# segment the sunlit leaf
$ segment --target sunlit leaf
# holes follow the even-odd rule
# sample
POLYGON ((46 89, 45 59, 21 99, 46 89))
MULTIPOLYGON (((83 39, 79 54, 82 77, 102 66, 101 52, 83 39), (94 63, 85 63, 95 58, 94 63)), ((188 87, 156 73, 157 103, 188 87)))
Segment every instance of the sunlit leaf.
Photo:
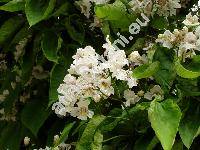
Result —
POLYGON ((149 119, 149 120, 151 123, 151 125, 154 130, 156 135, 160 141, 164 150, 171 150, 172 147, 178 130, 179 124, 181 117, 181 111, 177 104, 172 100, 170 99, 168 99, 163 102, 160 103, 155 100, 153 101, 152 102, 148 111, 149 119))
POLYGON ((93 141, 94 136, 98 128, 98 127, 105 118, 105 116, 101 115, 96 115, 98 116, 93 116, 93 117, 89 122, 86 127, 81 137, 76 146, 76 149, 79 150, 89 150, 91 149, 91 145, 93 141))
POLYGON ((157 62, 154 62, 151 64, 145 64, 138 67, 133 70, 133 77, 139 79, 151 77, 153 75, 157 72, 159 68, 159 64, 161 63, 157 62))

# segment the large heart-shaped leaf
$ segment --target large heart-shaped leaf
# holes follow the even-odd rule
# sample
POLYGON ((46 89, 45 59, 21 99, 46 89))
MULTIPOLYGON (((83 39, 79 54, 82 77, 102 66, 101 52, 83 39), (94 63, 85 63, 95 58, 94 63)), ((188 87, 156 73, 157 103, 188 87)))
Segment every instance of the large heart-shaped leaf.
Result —
POLYGON ((155 100, 153 101, 152 102, 148 111, 149 119, 149 120, 151 123, 151 125, 154 130, 156 135, 160 141, 164 150, 171 150, 172 147, 175 139, 176 134, 178 130, 179 124, 181 117, 181 111, 177 104, 172 100, 170 99, 168 99, 163 102, 160 103, 155 100))
POLYGON ((42 0, 26 0, 25 11, 27 18, 28 21, 30 26, 32 26, 41 21, 45 19, 52 13, 55 6, 56 0, 40 1, 42 0))

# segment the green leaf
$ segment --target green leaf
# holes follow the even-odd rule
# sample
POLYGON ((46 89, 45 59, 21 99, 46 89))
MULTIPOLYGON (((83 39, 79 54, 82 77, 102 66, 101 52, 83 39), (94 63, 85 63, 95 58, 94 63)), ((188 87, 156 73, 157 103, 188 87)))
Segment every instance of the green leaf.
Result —
POLYGON ((101 29, 103 34, 104 34, 105 38, 107 35, 110 35, 110 29, 109 22, 108 21, 104 21, 101 29))
POLYGON ((48 117, 50 113, 50 112, 46 107, 46 102, 44 98, 42 98, 38 100, 35 99, 30 102, 26 104, 21 113, 21 120, 24 125, 36 136, 40 128, 44 123, 45 121, 48 117))
POLYGON ((176 74, 174 68, 174 62, 173 64, 174 58, 174 52, 162 47, 155 46, 155 52, 154 56, 153 61, 159 61, 160 63, 160 67, 158 71, 154 75, 154 77, 157 83, 160 84, 165 93, 167 93, 169 92, 172 85, 176 77, 176 74))
POLYGON ((177 104, 172 100, 170 99, 168 99, 163 102, 160 103, 155 100, 153 101, 152 102, 148 111, 149 120, 151 123, 151 125, 154 130, 156 135, 160 141, 164 150, 171 150, 172 147, 175 139, 176 134, 178 130, 179 124, 181 117, 181 111, 177 104))
POLYGON ((40 45, 41 37, 39 33, 34 39, 33 41, 33 45, 32 49, 31 49, 28 51, 26 50, 24 55, 23 58, 21 65, 22 75, 21 80, 22 78, 22 85, 25 85, 30 79, 31 74, 32 76, 32 69, 34 65, 36 56, 38 51, 40 50, 40 45))
POLYGON ((53 16, 57 17, 61 15, 69 15, 69 12, 72 7, 74 7, 69 3, 71 2, 66 2, 60 6, 53 14, 53 16))
POLYGON ((37 0, 26 0, 25 11, 27 18, 28 21, 30 26, 32 26, 45 19, 47 19, 48 16, 52 13, 55 6, 56 0, 49 0, 45 1, 37 0))
POLYGON ((14 150, 19 150, 20 148, 21 139, 23 138, 23 128, 19 125, 21 124, 17 123, 9 122, 3 129, 0 135, 0 149, 5 150, 3 149, 7 150, 5 149, 14 150))
POLYGON ((20 17, 16 16, 18 17, 13 17, 9 19, 5 22, 4 23, 0 28, 0 45, 1 47, 3 43, 10 39, 15 33, 22 25, 24 22, 24 20, 20 17))
POLYGON ((151 150, 155 149, 156 146, 159 142, 158 138, 155 136, 154 135, 153 139, 148 135, 144 135, 146 136, 142 136, 135 142, 133 150, 151 150))
POLYGON ((65 76, 67 72, 66 66, 61 64, 55 64, 51 71, 50 76, 50 82, 49 97, 49 102, 48 106, 51 106, 51 104, 58 100, 58 94, 57 90, 60 84, 62 83, 65 76))
POLYGON ((175 64, 176 73, 180 76, 184 78, 190 78, 190 79, 199 77, 200 76, 200 72, 195 72, 188 70, 181 65, 179 61, 176 61, 175 64))
POLYGON ((16 45, 20 43, 19 42, 24 40, 26 39, 30 39, 30 38, 32 35, 32 29, 28 27, 30 26, 26 24, 26 25, 23 26, 15 35, 12 39, 13 40, 10 40, 9 44, 4 47, 4 51, 9 52, 7 51, 12 51, 12 52, 16 49, 16 45))
POLYGON ((129 25, 137 18, 132 14, 128 14, 127 11, 126 7, 120 0, 116 0, 113 4, 99 5, 95 7, 95 13, 97 17, 106 21, 110 21, 113 26, 113 27, 118 28, 122 28, 124 30, 129 30, 129 25))
POLYGON ((67 54, 63 54, 59 59, 59 64, 56 64, 52 67, 50 75, 50 80, 49 97, 49 102, 48 107, 52 105, 51 104, 58 100, 58 94, 57 90, 59 86, 63 81, 64 78, 67 73, 67 69, 70 67, 72 60, 73 62, 72 55, 74 55, 74 52, 77 48, 77 46, 68 44, 67 47, 67 49, 64 49, 66 53, 67 54))
POLYGON ((149 146, 149 140, 151 140, 146 138, 148 137, 142 137, 144 136, 140 137, 134 144, 134 146, 133 150, 147 150, 148 144, 149 146))
POLYGON ((10 1, 4 5, 0 6, 0 10, 2 10, 12 12, 24 10, 25 5, 25 1, 23 0, 13 0, 11 1, 10 1))
POLYGON ((102 150, 102 149, 103 135, 99 129, 95 134, 94 136, 94 140, 91 145, 91 150, 102 150))
POLYGON ((168 25, 169 25, 168 20, 164 17, 159 16, 155 16, 151 22, 151 26, 154 28, 159 29, 163 29, 161 30, 166 29, 167 29, 168 25))
POLYGON ((179 92, 185 96, 200 96, 200 87, 198 85, 198 80, 197 78, 193 79, 187 79, 179 77, 178 78, 177 76, 176 81, 178 81, 177 85, 176 83, 176 87, 180 90, 182 90, 179 92))
POLYGON ((185 146, 189 149, 194 139, 198 136, 198 132, 200 128, 200 106, 198 102, 191 101, 188 111, 187 110, 186 114, 182 120, 180 124, 179 131, 179 133, 183 142, 185 146))
POLYGON ((145 44, 146 39, 144 38, 137 38, 135 42, 131 47, 132 48, 128 48, 130 49, 125 53, 130 54, 132 53, 130 52, 136 51, 140 51, 142 48, 143 50, 143 48, 145 44))
POLYGON ((155 149, 156 145, 159 143, 159 139, 155 136, 148 145, 147 150, 151 150, 155 149))
POLYGON ((139 79, 151 77, 153 75, 157 72, 159 68, 159 64, 161 64, 157 61, 155 62, 154 62, 150 64, 145 64, 138 67, 133 70, 133 77, 139 79))
POLYGON ((108 116, 113 116, 111 117, 106 118, 104 122, 102 124, 101 130, 104 131, 111 131, 117 126, 120 121, 123 121, 129 118, 130 120, 130 116, 135 116, 135 114, 139 112, 146 111, 149 107, 149 102, 145 102, 138 104, 135 106, 129 109, 126 109, 121 112, 121 110, 119 109, 113 109, 108 116))
POLYGON ((70 16, 67 20, 66 18, 65 24, 65 28, 66 27, 68 33, 72 39, 80 43, 81 44, 83 43, 85 36, 85 31, 83 25, 80 21, 80 20, 79 16, 75 15, 70 16))
POLYGON ((63 130, 59 139, 54 146, 55 147, 56 147, 61 143, 66 141, 68 137, 68 135, 73 126, 74 126, 75 122, 74 123, 70 123, 65 126, 64 130, 63 130))
POLYGON ((0 0, 0 2, 8 2, 12 0, 10 0, 0 0))
POLYGON ((86 127, 81 137, 76 146, 76 150, 89 150, 91 149, 91 145, 93 141, 94 137, 95 134, 99 126, 105 118, 105 116, 101 115, 97 115, 99 116, 93 116, 93 117, 89 122, 86 127))
POLYGON ((176 140, 173 146, 172 150, 184 150, 184 146, 181 140, 176 140))
POLYGON ((57 35, 52 32, 47 32, 45 33, 44 33, 41 44, 42 45, 42 49, 45 56, 49 61, 54 61, 52 62, 58 63, 58 58, 57 53, 60 48, 62 40, 60 39, 62 38, 58 38, 57 35))

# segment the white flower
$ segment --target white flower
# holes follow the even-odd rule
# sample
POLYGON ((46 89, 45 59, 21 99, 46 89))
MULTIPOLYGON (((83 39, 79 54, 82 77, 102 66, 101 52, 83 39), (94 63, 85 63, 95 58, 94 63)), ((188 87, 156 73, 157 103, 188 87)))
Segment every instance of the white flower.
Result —
POLYGON ((16 79, 15 79, 18 84, 21 80, 22 79, 18 76, 16 76, 16 79))
POLYGON ((105 4, 111 0, 90 0, 90 1, 95 3, 96 4, 105 4))
POLYGON ((66 116, 67 111, 65 106, 61 103, 59 102, 57 102, 52 105, 52 110, 55 110, 55 113, 62 116, 66 116))
MULTIPOLYGON (((39 148, 38 150, 50 150, 53 149, 47 146, 43 149, 44 148, 39 148)), ((35 149, 33 150, 37 150, 38 149, 35 149)), ((56 149, 54 150, 59 150, 57 149, 56 149)))
MULTIPOLYGON (((56 147, 50 147, 46 146, 45 148, 39 148, 38 150, 70 150, 71 148, 71 144, 67 144, 62 142, 63 143, 61 143, 56 147)), ((38 149, 35 149, 33 150, 37 150, 38 149)))
POLYGON ((8 96, 9 95, 9 91, 8 90, 4 90, 3 93, 4 96, 8 96))
POLYGON ((127 78, 127 72, 125 70, 121 69, 115 69, 117 70, 113 70, 112 76, 114 79, 114 77, 119 80, 126 80, 127 78))
POLYGON ((151 0, 146 0, 142 1, 136 0, 132 0, 129 2, 129 6, 130 5, 132 10, 135 12, 136 10, 136 12, 138 11, 142 12, 140 11, 146 11, 148 5, 152 3, 151 0))
POLYGON ((96 16, 94 16, 94 22, 90 24, 90 27, 93 31, 95 27, 102 27, 103 24, 101 20, 96 16))
POLYGON ((156 0, 156 4, 154 5, 154 9, 152 10, 156 11, 157 14, 161 16, 165 16, 166 17, 176 15, 176 10, 179 8, 181 8, 180 1, 181 0, 156 0))
POLYGON ((163 91, 159 85, 155 85, 154 87, 149 90, 151 91, 148 91, 148 92, 144 94, 144 98, 150 100, 152 100, 154 97, 159 96, 162 98, 163 98, 163 91))
POLYGON ((141 56, 138 51, 133 51, 129 56, 129 61, 134 63, 135 65, 139 65, 147 63, 148 61, 147 57, 144 55, 141 56))
POLYGON ((2 114, 2 116, 5 112, 3 107, 1 110, 0 108, 0 114, 2 114))
POLYGON ((128 75, 127 74, 127 79, 126 80, 129 87, 130 88, 135 87, 133 86, 137 86, 137 79, 132 77, 133 72, 131 71, 127 71, 128 75))
POLYGON ((38 65, 39 66, 34 66, 32 72, 33 77, 37 79, 44 79, 48 77, 49 73, 48 71, 44 71, 42 66, 38 65))
POLYGON ((108 54, 106 55, 108 60, 106 63, 107 65, 108 63, 109 70, 112 72, 116 72, 114 71, 119 70, 121 69, 126 65, 128 65, 128 61, 126 57, 125 52, 123 50, 119 50, 111 51, 113 50, 108 50, 108 54))
POLYGON ((80 0, 75 2, 77 3, 75 4, 79 5, 79 6, 81 9, 81 13, 83 13, 88 19, 90 16, 90 11, 92 4, 91 6, 90 0, 80 0))
POLYGON ((88 19, 90 16, 91 6, 92 6, 91 2, 97 4, 97 5, 100 4, 104 4, 110 1, 111 0, 80 0, 75 2, 81 9, 81 13, 83 13, 88 19))
POLYGON ((196 45, 188 43, 184 43, 180 45, 179 48, 178 53, 178 57, 182 58, 182 59, 184 63, 186 58, 191 58, 196 55, 194 49, 198 48, 197 47, 196 45))
POLYGON ((129 90, 125 90, 124 93, 124 97, 126 100, 126 102, 124 103, 126 107, 128 107, 132 104, 134 104, 138 102, 141 98, 137 95, 136 96, 135 92, 128 89, 129 90))
POLYGON ((145 95, 143 94, 145 94, 143 90, 139 90, 141 91, 138 91, 137 95, 141 97, 145 95))
POLYGON ((198 39, 196 43, 196 47, 199 52, 200 50, 200 39, 198 39))
POLYGON ((144 96, 145 99, 152 100, 154 95, 150 92, 149 91, 145 93, 144 96))
POLYGON ((74 61, 73 62, 73 63, 68 71, 71 74, 82 75, 90 73, 94 67, 95 67, 99 64, 98 60, 99 56, 98 55, 95 51, 91 46, 86 46, 88 47, 83 48, 85 49, 79 48, 77 51, 76 55, 73 56, 74 61))
POLYGON ((78 116, 76 117, 82 120, 87 120, 87 116, 88 118, 92 118, 92 117, 94 114, 94 112, 89 110, 88 107, 88 105, 91 103, 87 100, 83 100, 85 101, 80 101, 77 103, 78 107, 74 107, 74 110, 72 110, 72 116, 78 116))
POLYGON ((169 12, 170 16, 176 15, 176 10, 179 8, 181 8, 180 1, 181 0, 169 0, 168 3, 169 12))
POLYGON ((168 30, 167 30, 163 33, 165 34, 159 34, 158 39, 156 39, 156 42, 160 43, 164 46, 162 47, 166 47, 170 49, 173 47, 173 42, 174 42, 176 38, 174 34, 173 34, 168 30))
POLYGON ((195 14, 193 17, 191 13, 189 13, 186 17, 186 18, 183 22, 184 25, 189 26, 196 26, 200 24, 198 20, 199 19, 195 14))
POLYGON ((101 81, 99 81, 97 86, 99 87, 100 91, 108 97, 113 94, 114 94, 114 88, 112 87, 111 78, 112 77, 109 77, 106 79, 103 78, 99 80, 101 81))
POLYGON ((58 150, 70 150, 71 149, 71 145, 70 144, 62 143, 57 146, 58 148, 58 150))
POLYGON ((28 146, 30 142, 30 138, 29 137, 25 137, 24 140, 24 145, 27 146, 28 146))
POLYGON ((133 51, 129 56, 129 60, 133 62, 139 62, 141 59, 141 57, 138 51, 133 51))
POLYGON ((195 34, 199 39, 200 37, 200 26, 198 26, 195 30, 195 34))
POLYGON ((60 137, 58 136, 60 135, 54 135, 54 143, 57 143, 60 137))
POLYGON ((63 81, 68 84, 69 83, 75 85, 76 83, 76 77, 72 76, 71 74, 67 74, 64 78, 64 80, 63 81))
POLYGON ((0 102, 3 102, 4 101, 6 97, 2 94, 0 94, 0 102))
POLYGON ((143 12, 148 15, 152 15, 157 14, 161 16, 165 16, 166 17, 176 15, 176 10, 179 8, 181 8, 180 1, 181 0, 131 0, 129 3, 130 6, 134 13, 136 12, 139 13, 143 12))
POLYGON ((196 35, 192 32, 189 32, 185 35, 184 42, 189 43, 196 43, 197 39, 196 35))

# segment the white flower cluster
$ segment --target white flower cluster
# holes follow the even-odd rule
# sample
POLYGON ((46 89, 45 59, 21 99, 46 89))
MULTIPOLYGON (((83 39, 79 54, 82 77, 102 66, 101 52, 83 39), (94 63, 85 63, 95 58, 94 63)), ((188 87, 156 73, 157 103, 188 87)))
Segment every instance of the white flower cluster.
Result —
POLYGON ((124 101, 124 106, 122 106, 122 109, 125 105, 125 107, 129 107, 132 104, 134 104, 138 102, 142 97, 148 100, 153 100, 153 98, 158 97, 162 99, 165 97, 163 95, 164 93, 160 86, 158 85, 153 86, 149 91, 146 92, 146 93, 143 91, 142 90, 136 93, 133 91, 129 89, 125 90, 124 93, 124 97, 126 101, 125 103, 124 101))
POLYGON ((129 3, 129 4, 132 8, 132 10, 138 12, 142 12, 148 15, 152 15, 156 14, 161 16, 165 16, 166 17, 176 15, 176 10, 179 8, 181 8, 180 1, 181 0, 141 0, 143 1, 137 0, 131 0, 129 3))
POLYGON ((33 149, 36 150, 70 150, 71 149, 71 145, 69 144, 62 143, 60 144, 56 147, 50 147, 46 146, 45 148, 33 149))
POLYGON ((162 47, 166 47, 169 49, 173 48, 177 50, 178 54, 178 57, 182 58, 182 59, 184 62, 186 58, 190 58, 197 54, 195 54, 195 51, 200 51, 200 24, 196 15, 192 16, 191 14, 188 14, 183 22, 185 26, 184 26, 182 30, 175 29, 172 33, 168 30, 165 31, 164 34, 160 34, 156 40, 156 42, 160 43, 164 46, 162 47))
POLYGON ((72 116, 84 120, 93 116, 94 112, 88 109, 88 107, 91 101, 98 102, 102 99, 107 99, 110 95, 114 95, 114 89, 112 86, 112 81, 117 80, 122 80, 126 82, 130 88, 137 85, 136 79, 131 76, 132 71, 124 68, 128 68, 129 62, 123 50, 115 50, 111 43, 107 37, 107 43, 102 46, 105 50, 104 54, 101 56, 95 52, 95 50, 90 46, 85 47, 84 49, 80 48, 77 51, 76 55, 73 56, 74 61, 69 70, 68 69, 69 74, 66 75, 64 79, 64 83, 60 85, 58 89, 59 97, 59 101, 53 104, 52 109, 56 111, 54 112, 59 115, 64 116, 68 113, 72 116))

